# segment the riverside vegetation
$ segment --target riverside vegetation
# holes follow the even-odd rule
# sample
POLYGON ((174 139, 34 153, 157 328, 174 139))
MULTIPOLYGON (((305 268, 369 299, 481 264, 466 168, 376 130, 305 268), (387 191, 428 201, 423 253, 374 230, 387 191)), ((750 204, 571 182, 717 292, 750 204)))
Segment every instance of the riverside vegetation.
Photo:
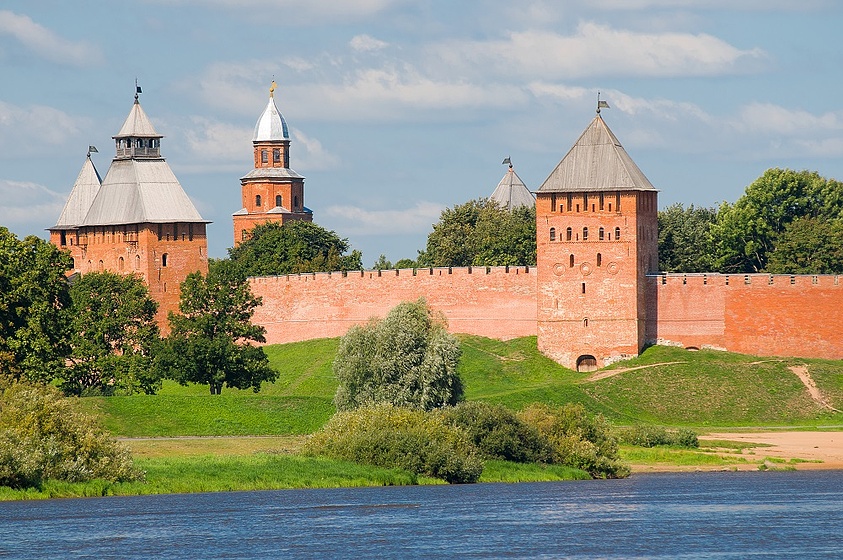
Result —
MULTIPOLYGON (((635 464, 692 465, 725 468, 747 463, 764 465, 763 448, 754 456, 739 453, 747 444, 728 442, 701 442, 699 448, 681 446, 667 440, 713 429, 773 426, 806 429, 843 424, 843 414, 817 406, 787 366, 806 365, 821 392, 835 409, 843 409, 843 361, 795 359, 764 359, 709 350, 694 352, 668 347, 650 347, 640 357, 607 368, 621 373, 591 382, 590 375, 565 369, 538 353, 534 336, 505 342, 471 336, 458 336, 462 355, 458 368, 467 405, 490 403, 516 413, 538 402, 551 408, 578 401, 589 414, 602 414, 619 440, 619 457, 635 464)), ((47 481, 38 489, 20 490, 0 489, 0 498, 11 499, 69 496, 358 485, 436 483, 437 479, 402 471, 358 465, 345 460, 310 457, 304 453, 308 435, 321 429, 334 414, 333 398, 338 384, 331 367, 340 339, 324 339, 265 347, 271 365, 280 372, 276 382, 263 384, 261 392, 230 389, 217 396, 209 395, 206 386, 165 381, 158 394, 83 398, 75 400, 82 410, 100 416, 103 425, 132 449, 136 468, 146 472, 146 482, 118 482, 62 483, 47 481)), ((584 471, 547 463, 519 463, 511 458, 486 459, 479 482, 553 480, 589 477, 584 471)))

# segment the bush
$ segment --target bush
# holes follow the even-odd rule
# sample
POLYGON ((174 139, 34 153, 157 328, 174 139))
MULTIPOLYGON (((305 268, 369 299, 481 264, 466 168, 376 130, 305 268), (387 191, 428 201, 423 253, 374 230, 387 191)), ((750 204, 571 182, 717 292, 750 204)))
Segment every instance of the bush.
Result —
POLYGON ((471 440, 487 459, 501 459, 521 463, 536 462, 550 462, 551 450, 546 440, 541 437, 537 429, 518 418, 512 411, 501 405, 495 405, 480 401, 461 402, 454 407, 441 409, 441 415, 450 423, 466 431, 471 440))
POLYGON ((461 352, 457 339, 447 332, 444 317, 431 312, 424 299, 413 302, 404 302, 392 309, 383 320, 372 319, 367 325, 352 327, 342 338, 332 367, 339 384, 334 400, 338 410, 346 410, 383 403, 426 410, 455 404, 461 400, 463 392, 462 383, 456 371, 461 352))
POLYGON ((617 440, 612 436, 610 426, 602 415, 590 416, 582 404, 568 404, 562 407, 552 408, 543 404, 533 404, 518 415, 521 420, 534 427, 550 443, 552 462, 582 469, 595 478, 621 478, 629 475, 629 468, 619 460, 617 440))
POLYGON ((699 447, 699 442, 695 431, 687 429, 670 430, 662 427, 647 425, 636 425, 620 429, 617 432, 619 440, 626 444, 649 448, 661 445, 691 448, 695 448, 699 447))
POLYGON ((382 467, 403 469, 415 473, 443 479, 450 483, 472 483, 478 480, 483 468, 479 453, 464 431, 446 423, 441 416, 418 410, 394 407, 390 405, 379 405, 335 414, 321 430, 312 436, 306 447, 306 453, 382 467))
POLYGON ((142 479, 144 474, 134 468, 128 448, 115 441, 97 425, 93 418, 76 410, 72 400, 63 397, 56 387, 39 386, 16 382, 2 382, 0 388, 0 485, 16 488, 38 487, 47 479, 75 482, 83 482, 98 478, 116 482, 142 479))

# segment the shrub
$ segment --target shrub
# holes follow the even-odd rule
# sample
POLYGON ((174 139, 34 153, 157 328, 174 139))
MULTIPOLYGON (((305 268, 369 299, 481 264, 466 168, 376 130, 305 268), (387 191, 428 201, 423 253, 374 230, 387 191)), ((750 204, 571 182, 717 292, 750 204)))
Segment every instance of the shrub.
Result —
POLYGON ((629 468, 619 460, 617 440, 612 436, 610 426, 602 415, 590 416, 582 404, 568 404, 562 407, 552 408, 543 404, 533 404, 519 414, 519 418, 536 428, 541 435, 549 442, 552 451, 551 458, 552 462, 582 469, 597 478, 618 478, 628 476, 629 468))
POLYGON ((619 440, 625 444, 643 447, 653 447, 661 445, 682 447, 689 448, 695 448, 699 447, 699 442, 696 434, 693 430, 687 429, 671 430, 663 427, 648 425, 636 425, 620 429, 617 432, 619 440))
POLYGON ((383 320, 373 319, 366 325, 353 327, 342 337, 332 368, 339 382, 334 401, 339 410, 346 410, 383 403, 426 410, 455 404, 462 399, 463 389, 456 367, 460 357, 459 342, 446 329, 444 317, 433 313, 424 300, 404 302, 392 309, 383 320))
POLYGON ((335 414, 321 430, 312 436, 306 447, 306 453, 382 467, 403 469, 415 473, 443 479, 450 483, 472 483, 479 479, 483 466, 479 453, 464 431, 446 423, 441 416, 418 410, 394 407, 390 405, 379 405, 335 414))
POLYGON ((454 407, 441 409, 441 414, 448 422, 465 430, 471 440, 486 458, 525 463, 530 462, 549 462, 551 455, 550 447, 545 439, 541 437, 537 429, 517 417, 512 411, 501 405, 495 405, 480 401, 461 402, 454 407))
POLYGON ((128 448, 117 442, 98 426, 93 418, 76 410, 72 400, 63 397, 57 388, 16 382, 4 382, 0 388, 0 485, 16 488, 39 487, 44 480, 51 479, 72 482, 81 482, 99 478, 111 481, 127 481, 141 479, 144 474, 134 468, 128 448))

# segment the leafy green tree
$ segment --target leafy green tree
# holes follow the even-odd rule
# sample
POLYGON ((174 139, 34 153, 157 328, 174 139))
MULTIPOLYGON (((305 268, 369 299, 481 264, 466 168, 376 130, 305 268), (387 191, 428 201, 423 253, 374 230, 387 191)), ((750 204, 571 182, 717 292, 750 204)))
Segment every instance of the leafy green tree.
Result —
POLYGON ((48 479, 72 482, 81 482, 98 478, 117 482, 143 479, 143 473, 134 467, 129 449, 124 445, 114 440, 98 424, 95 418, 78 410, 75 400, 63 397, 54 386, 11 381, 0 379, 0 485, 16 488, 36 487, 48 479))
POLYGON ((767 272, 778 274, 843 274, 843 219, 832 220, 814 217, 801 217, 790 222, 778 237, 774 251, 770 255, 766 268, 767 272))
POLYGON ((536 265, 536 227, 535 208, 517 208, 510 211, 487 199, 477 199, 444 210, 428 237, 426 249, 419 253, 418 266, 465 266, 536 265))
POLYGON ((339 411, 383 403, 427 410, 456 403, 462 398, 463 388, 456 369, 461 352, 456 338, 447 332, 444 318, 434 314, 423 300, 404 302, 392 309, 383 320, 373 319, 366 325, 353 327, 342 337, 333 366, 333 370, 339 382, 334 401, 339 411))
POLYGON ((160 380, 152 367, 152 352, 159 339, 159 331, 155 318, 158 305, 150 296, 147 286, 141 277, 104 272, 90 272, 74 282, 70 290, 72 303, 71 342, 71 364, 62 377, 62 389, 67 393, 78 395, 94 392, 102 394, 129 394, 139 391, 152 394, 160 387, 160 380))
POLYGON ((17 379, 21 378, 46 382, 56 378, 62 371, 69 351, 68 338, 69 316, 66 311, 70 303, 69 291, 65 273, 73 266, 69 253, 58 250, 54 245, 35 236, 29 236, 20 240, 6 228, 0 226, 0 374, 7 374, 17 379))
POLYGON ((189 383, 208 384, 211 394, 220 394, 223 386, 242 389, 249 388, 258 393, 262 382, 276 380, 278 373, 270 367, 262 347, 253 345, 252 342, 265 342, 265 328, 250 322, 256 308, 262 300, 253 296, 246 278, 230 260, 213 262, 207 276, 197 273, 191 273, 181 285, 180 314, 169 314, 171 332, 156 355, 156 363, 161 375, 185 385, 189 383))
POLYGON ((374 263, 373 268, 375 270, 388 270, 393 268, 393 264, 388 260, 384 254, 381 254, 376 262, 374 263))
POLYGON ((711 231, 717 219, 717 212, 715 208, 696 207, 692 205, 685 209, 681 203, 676 203, 658 213, 659 251, 659 267, 662 272, 709 272, 715 269, 716 256, 711 231))
POLYGON ((718 267, 721 272, 758 272, 766 269, 768 260, 775 249, 779 238, 791 222, 800 218, 820 218, 830 220, 843 218, 843 184, 833 179, 825 179, 815 172, 780 169, 769 169, 746 189, 745 194, 733 205, 724 203, 719 210, 717 223, 713 231, 718 247, 718 267))
POLYGON ((404 269, 417 268, 419 264, 414 260, 406 258, 402 258, 397 261, 393 265, 395 269, 404 269))
POLYGON ((229 257, 246 276, 258 276, 292 274, 304 272, 362 270, 362 252, 355 250, 346 255, 350 247, 347 239, 340 238, 337 234, 311 222, 301 221, 294 221, 283 225, 272 223, 260 224, 253 229, 251 238, 228 250, 229 257))

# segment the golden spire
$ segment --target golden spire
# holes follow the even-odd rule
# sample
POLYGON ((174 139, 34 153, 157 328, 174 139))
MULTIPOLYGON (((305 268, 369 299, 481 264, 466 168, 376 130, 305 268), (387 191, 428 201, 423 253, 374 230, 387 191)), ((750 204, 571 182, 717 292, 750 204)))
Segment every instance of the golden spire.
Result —
POLYGON ((274 97, 274 92, 277 87, 277 85, 275 81, 273 80, 270 87, 270 97, 274 97))

